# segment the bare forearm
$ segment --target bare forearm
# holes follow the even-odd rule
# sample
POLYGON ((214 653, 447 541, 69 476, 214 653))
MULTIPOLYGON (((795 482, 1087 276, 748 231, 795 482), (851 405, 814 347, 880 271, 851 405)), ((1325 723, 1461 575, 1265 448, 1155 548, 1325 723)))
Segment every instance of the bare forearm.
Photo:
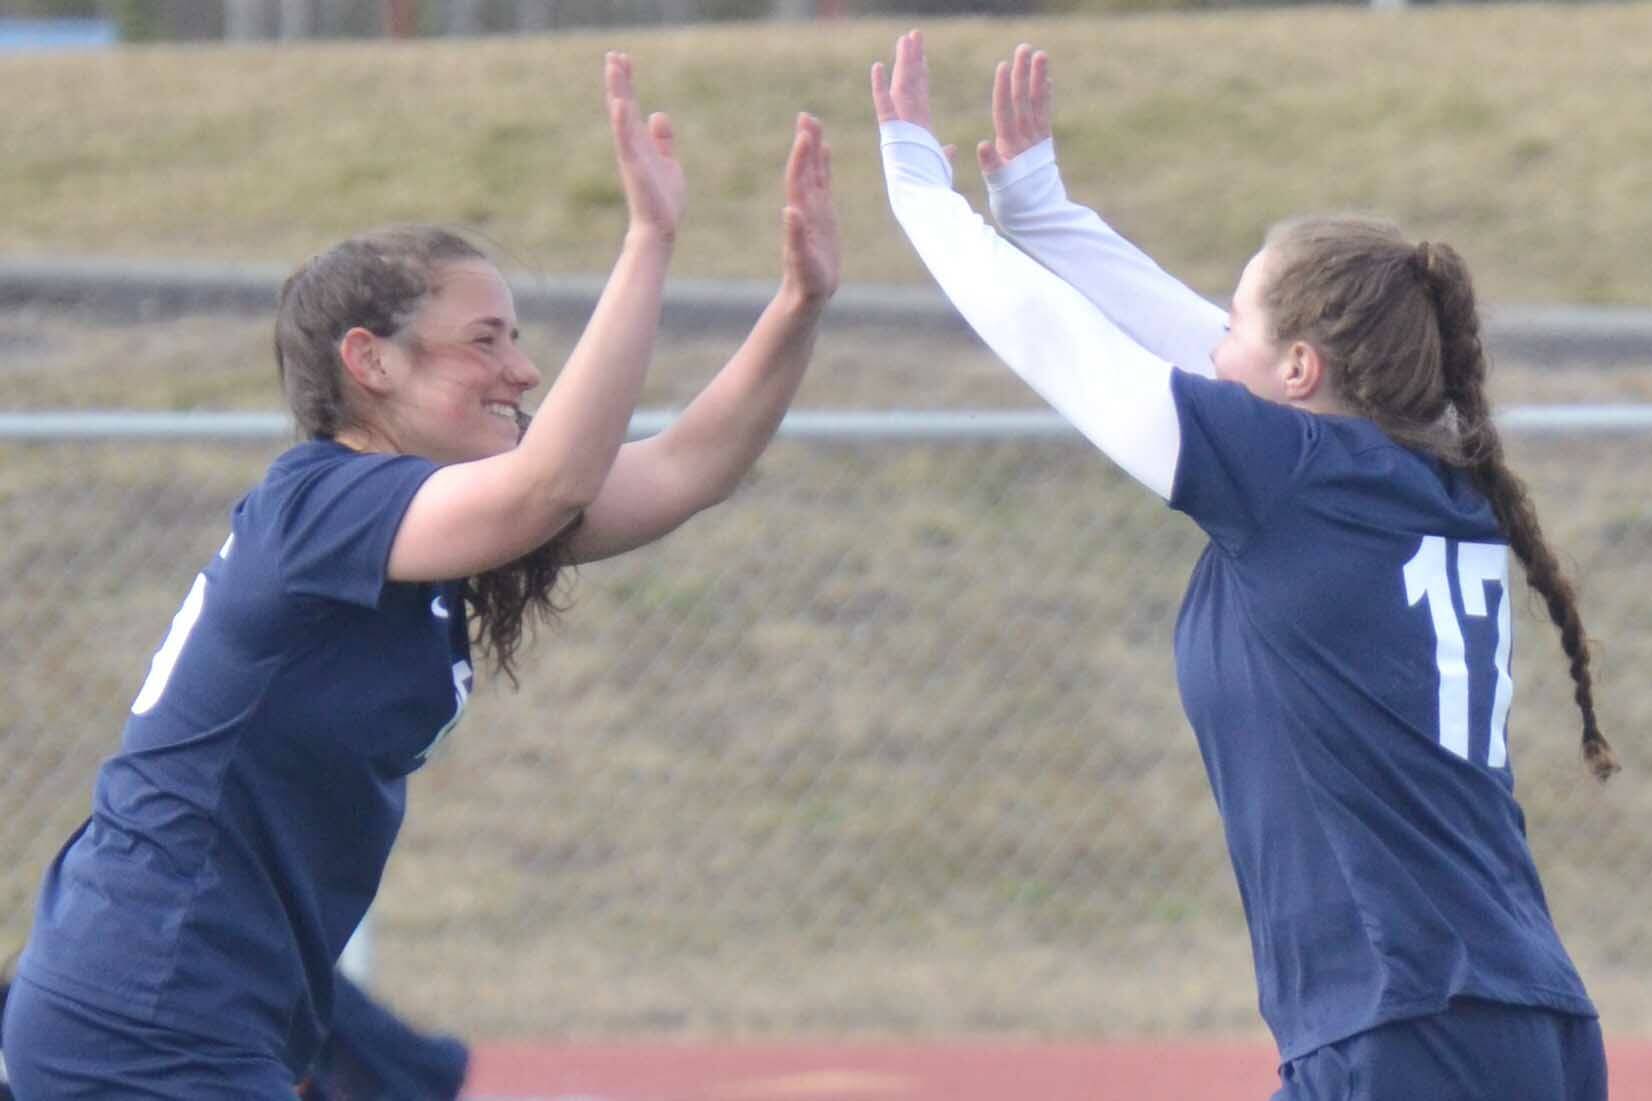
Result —
POLYGON ((744 343, 707 386, 666 431, 662 444, 667 446, 684 485, 698 507, 706 507, 728 496, 759 456, 777 429, 801 382, 815 344, 825 299, 810 299, 784 286, 765 310, 744 343))
POLYGON ((529 468, 555 477, 561 495, 581 507, 597 494, 624 439, 655 347, 660 318, 663 285, 672 250, 671 239, 647 230, 628 234, 621 254, 582 336, 541 405, 515 454, 529 468))

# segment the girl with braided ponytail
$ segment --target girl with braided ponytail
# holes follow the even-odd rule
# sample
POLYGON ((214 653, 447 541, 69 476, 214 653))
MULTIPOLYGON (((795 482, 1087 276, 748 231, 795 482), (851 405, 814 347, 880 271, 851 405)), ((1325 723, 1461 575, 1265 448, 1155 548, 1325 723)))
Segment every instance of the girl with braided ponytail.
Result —
POLYGON ((1066 200, 1050 140, 1048 59, 1023 45, 996 71, 993 99, 995 138, 977 149, 1001 236, 952 189, 949 158, 932 133, 922 38, 915 31, 899 39, 892 74, 875 64, 871 81, 895 217, 942 288, 993 350, 1124 470, 1202 527, 1211 540, 1190 582, 1174 635, 1178 682, 1220 809, 1253 945, 1262 1013, 1279 1044, 1281 1084, 1274 1101, 1604 1100, 1605 1056, 1596 1011, 1557 935, 1525 837, 1504 730, 1512 697, 1509 550, 1555 620, 1575 681, 1586 764, 1602 780, 1618 767, 1596 723, 1582 622, 1524 487, 1507 467, 1485 395, 1486 365, 1468 270, 1448 245, 1410 244, 1388 223, 1349 217, 1298 219, 1275 228, 1245 268, 1227 312, 1199 298, 1089 211, 1066 200))

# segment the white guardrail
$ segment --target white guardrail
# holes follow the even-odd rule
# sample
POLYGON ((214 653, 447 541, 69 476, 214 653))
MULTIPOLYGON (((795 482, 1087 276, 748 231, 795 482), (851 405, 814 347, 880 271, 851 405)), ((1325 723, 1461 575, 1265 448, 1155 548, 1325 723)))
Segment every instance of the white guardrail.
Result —
MULTIPOLYGON (((113 259, 0 256, 0 310, 29 306, 76 309, 111 318, 149 320, 177 315, 218 313, 263 316, 271 313, 286 269, 262 264, 224 265, 144 262, 113 259)), ((1549 364, 1652 365, 1652 309, 1629 306, 1551 306, 1489 303, 1483 307, 1486 344, 1494 357, 1549 364)), ((892 325, 907 330, 967 334, 966 324, 935 287, 925 284, 894 285, 850 284, 840 288, 827 312, 834 325, 892 325)), ((772 282, 673 279, 667 287, 661 326, 673 332, 745 330, 756 319, 773 291, 772 282)), ((526 320, 581 324, 588 317, 605 280, 598 276, 548 275, 511 277, 519 315, 526 320)))
MULTIPOLYGON (((1077 431, 1057 414, 1045 410, 980 410, 940 411, 793 411, 784 419, 778 434, 787 438, 818 441, 955 441, 1079 437, 1077 431)), ((0 412, 0 441, 134 440, 275 440, 294 437, 292 423, 285 414, 272 412, 168 412, 43 410, 0 412)), ((1498 424, 1510 433, 1559 435, 1652 431, 1652 404, 1512 405, 1499 413, 1498 424)), ((630 424, 631 439, 656 434, 678 414, 673 410, 637 411, 630 424)))

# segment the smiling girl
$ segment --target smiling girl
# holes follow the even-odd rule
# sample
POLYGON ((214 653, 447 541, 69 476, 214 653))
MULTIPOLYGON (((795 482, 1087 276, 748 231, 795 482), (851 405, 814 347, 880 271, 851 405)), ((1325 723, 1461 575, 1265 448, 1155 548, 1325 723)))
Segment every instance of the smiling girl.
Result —
POLYGON ((291 1099, 331 1020, 334 963, 373 899, 404 813, 406 778, 456 725, 472 687, 471 640, 508 676, 528 616, 550 610, 558 569, 649 543, 728 495, 771 438, 805 371, 823 309, 838 284, 838 248, 826 150, 817 121, 800 115, 786 171, 781 286, 743 346, 673 424, 650 440, 623 442, 659 327, 661 293, 685 197, 668 119, 638 114, 629 58, 611 53, 604 65, 608 111, 630 221, 618 261, 584 334, 530 422, 521 403, 542 377, 519 346, 515 303, 501 272, 464 238, 438 228, 398 228, 349 240, 302 265, 283 286, 276 324, 276 363, 303 442, 283 454, 234 510, 228 539, 193 584, 134 701, 119 751, 99 771, 91 815, 47 871, 29 944, 6 1010, 4 1048, 18 1098, 291 1099))

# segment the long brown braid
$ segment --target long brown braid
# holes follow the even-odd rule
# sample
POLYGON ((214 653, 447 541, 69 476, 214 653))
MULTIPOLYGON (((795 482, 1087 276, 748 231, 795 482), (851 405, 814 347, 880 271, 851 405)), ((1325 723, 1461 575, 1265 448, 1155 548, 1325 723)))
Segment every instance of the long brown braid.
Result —
POLYGON ((1269 278, 1263 297, 1278 341, 1305 340, 1325 357, 1334 392, 1351 411, 1372 420, 1392 438, 1466 471, 1487 499, 1532 589, 1542 597, 1569 661, 1575 699, 1582 718, 1582 754, 1591 772, 1602 781, 1620 768, 1615 754, 1598 727, 1593 698, 1589 648, 1572 586, 1547 543, 1527 488, 1508 466, 1486 392, 1488 367, 1471 278, 1462 257, 1449 245, 1426 242, 1413 246, 1393 224, 1360 216, 1311 217, 1280 224, 1268 234, 1269 278))

